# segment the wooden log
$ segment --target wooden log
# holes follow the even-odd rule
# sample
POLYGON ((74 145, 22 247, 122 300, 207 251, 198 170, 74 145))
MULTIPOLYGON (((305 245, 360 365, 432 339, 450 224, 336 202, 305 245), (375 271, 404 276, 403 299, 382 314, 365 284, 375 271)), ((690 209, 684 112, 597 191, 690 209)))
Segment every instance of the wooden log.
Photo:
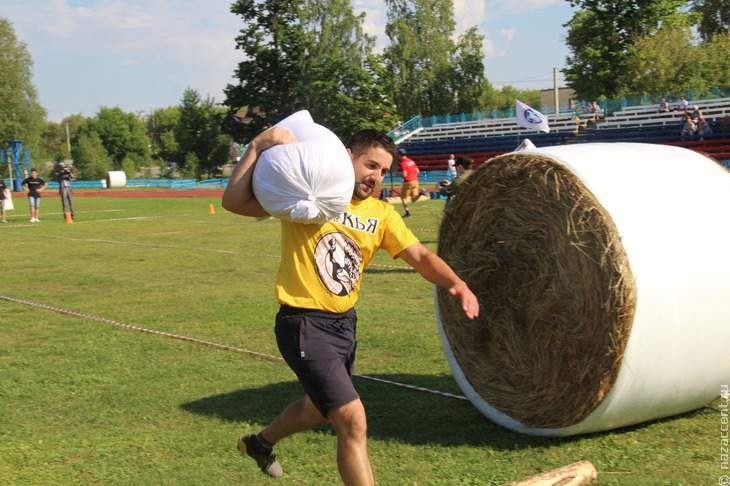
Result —
POLYGON ((514 482, 506 483, 501 486, 579 486, 592 483, 597 477, 597 472, 594 466, 588 461, 580 461, 557 469, 525 478, 514 482))

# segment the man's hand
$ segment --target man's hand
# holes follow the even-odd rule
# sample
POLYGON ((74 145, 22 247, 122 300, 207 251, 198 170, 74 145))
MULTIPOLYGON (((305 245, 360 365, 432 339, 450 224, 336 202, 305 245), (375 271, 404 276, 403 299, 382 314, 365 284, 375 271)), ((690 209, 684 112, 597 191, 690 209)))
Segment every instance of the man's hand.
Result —
POLYGON ((476 297, 462 280, 461 282, 448 289, 450 295, 460 300, 462 305, 462 309, 467 317, 471 320, 479 316, 479 304, 476 297))
POLYGON ((290 131, 280 127, 274 127, 261 133, 254 138, 251 143, 255 149, 256 153, 256 159, 264 151, 276 145, 294 143, 298 142, 290 131))
POLYGON ((274 127, 256 136, 256 137, 252 140, 233 171, 223 195, 222 206, 229 211, 246 216, 262 217, 268 215, 255 197, 253 192, 252 181, 255 165, 261 153, 276 145, 295 143, 296 139, 290 131, 279 127, 274 127))

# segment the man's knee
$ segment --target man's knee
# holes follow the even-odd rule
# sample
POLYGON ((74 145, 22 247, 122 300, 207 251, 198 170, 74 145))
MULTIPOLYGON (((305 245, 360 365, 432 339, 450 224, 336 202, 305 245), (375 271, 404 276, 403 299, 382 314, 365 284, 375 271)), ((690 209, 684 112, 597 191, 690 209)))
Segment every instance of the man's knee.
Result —
POLYGON ((339 437, 340 436, 347 437, 358 440, 365 440, 367 433, 367 420, 364 408, 361 401, 357 399, 329 413, 328 416, 339 437))

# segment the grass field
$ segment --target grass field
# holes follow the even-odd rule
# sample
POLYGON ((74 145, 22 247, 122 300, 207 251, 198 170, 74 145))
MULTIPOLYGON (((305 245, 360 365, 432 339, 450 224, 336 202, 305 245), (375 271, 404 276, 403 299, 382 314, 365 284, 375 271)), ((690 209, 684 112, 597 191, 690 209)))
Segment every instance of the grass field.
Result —
MULTIPOLYGON (((29 301, 23 304, 0 298, 0 484, 259 485, 320 485, 340 483, 335 462, 335 439, 330 428, 320 427, 289 438, 276 447, 287 475, 278 481, 263 476, 250 459, 243 459, 234 447, 239 434, 258 430, 302 390, 282 361, 240 350, 278 356, 273 334, 273 287, 279 252, 279 225, 275 220, 254 221, 224 212, 216 199, 198 198, 152 199, 77 197, 77 222, 65 224, 57 198, 43 198, 40 224, 29 224, 25 202, 16 199, 16 210, 8 212, 9 224, 0 226, 0 295, 29 301), (124 327, 120 323, 239 348, 233 350, 124 327), (114 321, 106 322, 32 305, 40 304, 114 321), (207 214, 212 202, 217 214, 207 214)), ((684 415, 614 431, 565 439, 547 439, 515 434, 492 423, 466 401, 358 378, 354 379, 369 415, 370 454, 379 485, 494 485, 583 460, 595 464, 601 485, 714 485, 721 481, 721 401, 684 415)), ((360 324, 357 373, 461 395, 450 373, 437 333, 430 285, 382 251, 366 272, 358 310, 360 324)), ((407 223, 428 247, 434 249, 443 201, 431 200, 415 205, 407 223)))

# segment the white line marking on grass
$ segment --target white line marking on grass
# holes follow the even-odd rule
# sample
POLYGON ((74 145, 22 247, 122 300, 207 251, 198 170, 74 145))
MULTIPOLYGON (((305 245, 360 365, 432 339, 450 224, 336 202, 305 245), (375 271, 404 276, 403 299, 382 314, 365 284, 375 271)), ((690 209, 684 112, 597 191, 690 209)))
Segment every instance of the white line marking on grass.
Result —
MULTIPOLYGON (((226 350, 239 352, 272 360, 283 362, 282 358, 277 356, 200 339, 185 336, 173 333, 146 328, 139 326, 127 324, 110 319, 30 301, 2 295, 0 295, 0 299, 16 303, 53 311, 69 315, 76 317, 89 319, 110 324, 127 329, 164 336, 195 343, 202 344, 226 350)), ((373 377, 365 375, 352 374, 357 377, 381 383, 389 384, 403 388, 419 391, 446 397, 459 399, 468 400, 465 396, 463 396, 431 389, 373 377)))
MULTIPOLYGON (((98 238, 75 238, 71 236, 47 235, 20 233, 15 233, 11 231, 3 231, 0 235, 4 234, 9 235, 13 235, 30 236, 36 238, 51 238, 59 240, 78 241, 83 241, 91 243, 108 243, 114 245, 121 245, 144 246, 152 248, 167 248, 175 250, 181 250, 204 251, 214 253, 222 253, 228 255, 241 255, 241 251, 229 250, 218 250, 214 248, 200 248, 170 245, 163 245, 155 243, 142 243, 134 241, 103 240, 98 238)), ((401 265, 388 265, 377 263, 371 263, 369 267, 394 268, 416 272, 413 267, 401 265)), ((270 258, 280 258, 280 255, 259 255, 259 257, 270 258)), ((15 229, 17 226, 13 226, 15 229)))
POLYGON ((141 220, 160 219, 165 216, 150 216, 148 217, 140 216, 138 217, 116 218, 101 219, 85 220, 78 221, 74 219, 74 223, 82 223, 86 224, 86 223, 109 222, 126 221, 141 220))
POLYGON ((123 245, 142 246, 147 247, 173 249, 220 253, 235 255, 240 254, 239 252, 235 251, 212 249, 208 248, 184 247, 170 245, 166 245, 150 243, 119 241, 105 239, 85 238, 81 238, 56 235, 19 233, 7 232, 3 231, 0 235, 5 234, 12 234, 31 237, 37 237, 75 241, 99 243, 103 243, 123 245))
MULTIPOLYGON (((106 239, 84 238, 78 238, 66 236, 42 234, 15 233, 11 231, 1 231, 0 235, 17 235, 31 237, 37 237, 76 241, 125 245, 172 249, 219 253, 233 255, 242 255, 241 252, 233 250, 223 250, 207 248, 187 247, 149 243, 123 241, 119 241, 106 239)), ((374 267, 398 269, 403 269, 415 272, 415 269, 409 266, 403 266, 373 263, 368 266, 374 267)), ((281 255, 270 255, 248 255, 253 258, 265 257, 266 258, 279 259, 281 255)), ((19 226, 13 226, 14 229, 19 226)))

